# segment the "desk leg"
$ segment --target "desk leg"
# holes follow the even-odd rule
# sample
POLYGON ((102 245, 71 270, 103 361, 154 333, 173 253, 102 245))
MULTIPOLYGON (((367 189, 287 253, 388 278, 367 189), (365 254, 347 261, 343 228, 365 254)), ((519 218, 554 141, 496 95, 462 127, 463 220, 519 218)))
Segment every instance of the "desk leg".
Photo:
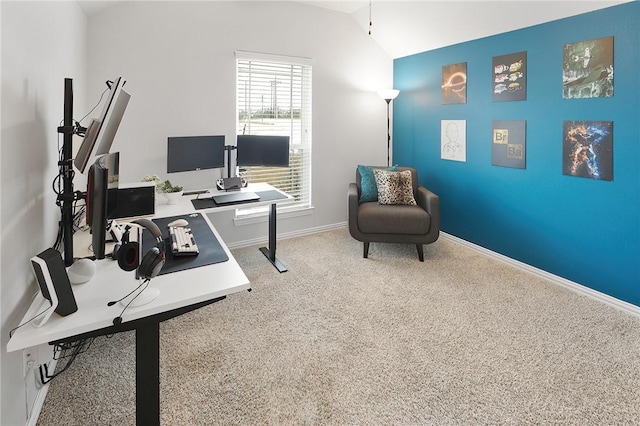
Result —
POLYGON ((159 361, 159 322, 153 322, 136 328, 136 426, 147 425, 160 426, 160 406, 159 361))
POLYGON ((264 247, 259 249, 276 268, 280 273, 288 271, 287 269, 276 257, 276 204, 274 203, 270 205, 269 218, 269 235, 268 248, 264 247))

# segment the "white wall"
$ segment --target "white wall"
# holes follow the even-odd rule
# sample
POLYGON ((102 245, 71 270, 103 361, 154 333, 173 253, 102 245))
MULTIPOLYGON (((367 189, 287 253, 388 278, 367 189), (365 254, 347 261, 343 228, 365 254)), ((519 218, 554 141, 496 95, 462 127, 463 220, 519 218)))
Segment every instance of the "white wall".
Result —
MULTIPOLYGON (((82 88, 85 83, 85 31, 86 18, 75 2, 11 2, 1 1, 2 67, 0 169, 0 226, 1 232, 0 257, 1 371, 0 424, 5 425, 20 425, 26 422, 26 401, 24 380, 22 376, 22 351, 7 354, 5 349, 10 329, 17 326, 37 289, 29 264, 30 258, 54 244, 60 215, 52 188, 52 182, 57 173, 58 127, 63 115, 63 98, 64 78, 74 78, 74 87, 82 88)), ((76 89, 76 112, 84 108, 82 91, 76 89)))
MULTIPOLYGON (((353 180, 357 164, 386 164, 386 103, 377 97, 376 89, 390 85, 392 80, 392 61, 349 15, 297 3, 229 2, 132 2, 111 7, 89 20, 88 87, 97 99, 105 81, 119 75, 127 79, 126 86, 132 97, 112 150, 120 151, 121 182, 133 182, 148 174, 155 173, 189 189, 212 186, 221 170, 166 175, 166 137, 180 135, 225 134, 229 145, 235 138, 235 50, 241 50, 312 58, 313 65, 313 215, 278 220, 278 232, 293 232, 346 222, 346 192, 348 182, 353 180)), ((231 212, 210 215, 228 244, 267 237, 267 223, 234 227, 231 212)))

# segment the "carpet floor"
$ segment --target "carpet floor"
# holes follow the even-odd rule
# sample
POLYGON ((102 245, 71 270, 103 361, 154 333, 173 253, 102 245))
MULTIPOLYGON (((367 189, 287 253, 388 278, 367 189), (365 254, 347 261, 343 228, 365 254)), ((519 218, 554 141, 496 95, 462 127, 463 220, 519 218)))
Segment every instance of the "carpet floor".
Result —
MULTIPOLYGON (((342 229, 279 241, 278 256, 290 271, 280 275, 254 246, 232 251, 251 282, 253 291, 235 294, 220 302, 161 323, 161 422, 165 425, 432 425, 525 424, 622 425, 640 423, 640 319, 443 238, 425 248, 425 262, 418 261, 414 245, 371 244, 369 259, 362 258, 362 245, 342 229)), ((37 425, 135 425, 135 335, 130 332, 96 339, 87 352, 52 382, 37 425)))

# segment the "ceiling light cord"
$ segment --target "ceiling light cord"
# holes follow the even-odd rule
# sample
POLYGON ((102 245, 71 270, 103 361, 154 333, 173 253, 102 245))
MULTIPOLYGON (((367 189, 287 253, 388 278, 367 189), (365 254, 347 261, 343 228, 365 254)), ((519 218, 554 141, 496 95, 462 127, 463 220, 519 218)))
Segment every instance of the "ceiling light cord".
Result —
POLYGON ((369 2, 369 29, 368 34, 371 35, 372 20, 371 15, 371 0, 369 2))

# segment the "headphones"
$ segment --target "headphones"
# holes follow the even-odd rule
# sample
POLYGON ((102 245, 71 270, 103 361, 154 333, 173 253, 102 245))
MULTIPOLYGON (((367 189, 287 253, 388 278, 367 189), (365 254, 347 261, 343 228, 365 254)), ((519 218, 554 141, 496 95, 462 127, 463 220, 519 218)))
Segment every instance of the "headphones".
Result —
POLYGON ((120 268, 125 271, 132 271, 138 268, 138 275, 144 279, 150 279, 156 277, 164 265, 165 261, 165 253, 164 242, 161 231, 155 223, 148 219, 137 219, 126 226, 122 238, 121 243, 114 246, 112 258, 117 261, 120 268), (136 224, 145 229, 151 232, 156 241, 156 246, 149 250, 143 257, 141 262, 139 262, 140 250, 140 245, 138 241, 129 241, 129 233, 132 224, 136 224))

